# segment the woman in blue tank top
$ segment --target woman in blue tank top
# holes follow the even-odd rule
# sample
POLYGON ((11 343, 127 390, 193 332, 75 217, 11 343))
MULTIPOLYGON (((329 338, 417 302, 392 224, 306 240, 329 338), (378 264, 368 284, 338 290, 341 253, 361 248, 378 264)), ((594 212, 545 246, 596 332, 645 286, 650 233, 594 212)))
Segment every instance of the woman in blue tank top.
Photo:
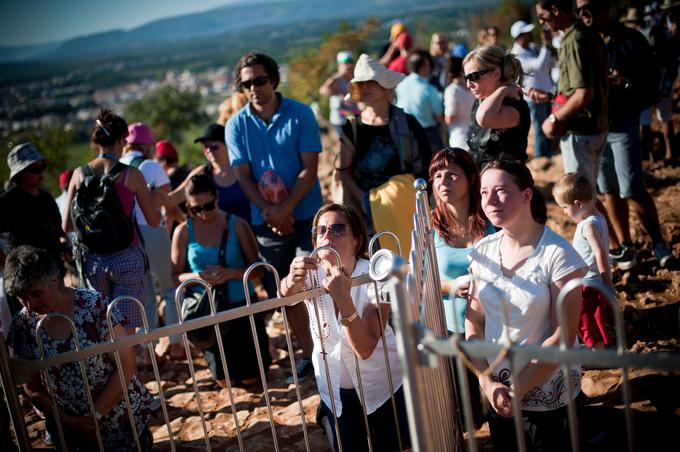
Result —
POLYGON ((428 172, 433 185, 435 204, 432 214, 432 222, 435 232, 435 243, 448 331, 463 334, 467 299, 467 285, 461 288, 455 298, 450 295, 455 279, 468 274, 469 264, 468 257, 475 244, 487 234, 493 232, 493 228, 482 211, 480 200, 480 182, 479 171, 471 154, 461 148, 446 148, 439 151, 433 158, 428 172))
MULTIPOLYGON (((247 267, 258 260, 257 243, 250 226, 241 218, 224 212, 217 208, 217 189, 211 176, 203 174, 192 177, 186 187, 187 208, 191 216, 174 231, 172 246, 173 273, 179 284, 190 279, 200 278, 212 285, 226 284, 228 295, 228 308, 246 305, 246 296, 243 289, 242 279, 247 267), (219 264, 220 247, 225 230, 227 235, 225 254, 226 267, 219 264)), ((254 341, 252 337, 249 318, 245 317, 226 322, 221 329, 225 354, 232 383, 240 382, 248 386, 256 383, 259 372, 254 341)), ((214 378, 221 387, 227 387, 217 344, 202 351, 214 378)), ((254 315, 262 359, 266 370, 271 362, 268 346, 268 339, 262 315, 254 315)), ((252 283, 248 283, 251 301, 257 301, 252 283)), ((252 279, 261 276, 261 270, 251 272, 252 279)))

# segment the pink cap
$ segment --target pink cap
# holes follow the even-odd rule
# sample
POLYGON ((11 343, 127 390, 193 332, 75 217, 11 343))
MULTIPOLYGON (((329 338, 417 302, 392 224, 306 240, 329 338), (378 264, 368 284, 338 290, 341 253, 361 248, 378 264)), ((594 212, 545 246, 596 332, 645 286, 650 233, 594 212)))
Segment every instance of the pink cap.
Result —
POLYGON ((149 126, 143 123, 135 123, 128 126, 128 135, 125 141, 129 144, 154 144, 155 140, 149 126))

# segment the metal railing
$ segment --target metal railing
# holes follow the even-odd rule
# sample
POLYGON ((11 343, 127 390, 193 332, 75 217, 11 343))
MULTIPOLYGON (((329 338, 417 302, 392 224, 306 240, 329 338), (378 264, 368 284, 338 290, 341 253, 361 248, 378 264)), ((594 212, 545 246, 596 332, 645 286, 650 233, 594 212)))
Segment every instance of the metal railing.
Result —
MULTIPOLYGON (((382 232, 373 237, 369 246, 370 273, 352 278, 352 286, 373 285, 381 328, 381 342, 394 419, 398 426, 397 404, 394 399, 395 389, 386 342, 386 328, 394 328, 403 378, 404 395, 412 449, 416 451, 477 451, 470 386, 468 371, 479 372, 471 361, 496 357, 485 372, 489 373, 503 360, 509 360, 512 378, 516 376, 515 362, 530 359, 557 364, 567 376, 570 367, 584 365, 594 368, 621 368, 623 397, 628 450, 635 448, 635 426, 628 369, 647 368, 669 371, 680 371, 680 355, 671 353, 631 353, 626 351, 623 318, 616 299, 605 290, 606 298, 615 310, 616 350, 595 351, 576 348, 567 343, 566 328, 561 328, 560 346, 518 345, 509 340, 502 343, 464 341, 457 335, 449 336, 444 315, 437 262, 424 181, 417 181, 416 211, 409 262, 386 250, 373 251, 380 236, 394 238, 400 251, 402 246, 392 233, 382 232), (384 302, 390 302, 391 316, 385 319, 379 305, 384 302)), ((295 371, 294 352, 289 332, 286 307, 305 301, 320 328, 319 303, 328 292, 322 287, 317 287, 310 276, 311 288, 298 294, 251 303, 247 286, 248 275, 259 265, 273 272, 279 288, 279 276, 271 265, 258 262, 247 269, 243 279, 247 305, 217 312, 211 290, 208 297, 211 307, 211 315, 195 319, 178 323, 148 331, 143 306, 135 300, 143 316, 144 332, 115 338, 110 317, 112 307, 124 298, 114 299, 107 313, 111 341, 83 348, 74 340, 75 350, 53 356, 41 356, 42 360, 30 361, 9 358, 0 334, 0 372, 18 445, 25 452, 31 448, 21 407, 15 391, 16 386, 28 382, 34 372, 42 372, 50 382, 48 368, 78 362, 84 382, 90 414, 96 419, 88 382, 85 360, 91 356, 113 353, 137 449, 141 450, 138 431, 134 422, 119 351, 138 345, 146 345, 152 355, 152 365, 171 448, 176 448, 152 342, 164 337, 181 334, 187 356, 191 356, 187 332, 211 326, 215 328, 239 450, 247 449, 240 426, 229 376, 229 364, 226 359, 219 324, 249 316, 274 450, 280 449, 266 374, 256 332, 254 316, 278 308, 282 310, 287 347, 306 450, 311 450, 299 384, 295 371)), ((188 366, 207 450, 211 450, 210 433, 204 414, 193 362, 189 357, 188 366)), ((568 417, 572 450, 579 451, 578 419, 571 386, 567 383, 568 417)), ((359 384, 358 393, 364 407, 363 413, 369 451, 373 448, 363 388, 359 357, 355 354, 356 377, 359 384)), ((564 308, 567 295, 581 286, 582 281, 572 281, 561 290, 556 303, 559 326, 565 324, 564 308)), ((514 423, 518 450, 526 450, 518 400, 513 398, 514 423)), ((183 283, 177 290, 175 302, 179 311, 185 287, 196 283, 211 289, 203 280, 194 280, 183 283)), ((330 377, 326 382, 330 390, 333 428, 339 429, 330 377)), ((79 335, 70 319, 55 312, 43 318, 57 317, 69 323, 74 339, 79 335)), ((321 353, 326 375, 330 375, 326 353, 321 353)), ((98 448, 105 450, 98 427, 96 420, 98 448)), ((324 251, 337 254, 334 249, 318 248, 311 255, 324 251)), ((397 427, 399 449, 406 447, 397 427)), ((51 384, 47 384, 55 408, 57 406, 51 384)), ((35 338, 41 344, 42 320, 35 338)), ((57 428, 61 431, 58 413, 55 409, 57 428)), ((338 449, 344 450, 338 434, 338 449)), ((68 450, 61 434, 62 449, 68 450)), ((452 294, 458 290, 455 283, 452 294)))

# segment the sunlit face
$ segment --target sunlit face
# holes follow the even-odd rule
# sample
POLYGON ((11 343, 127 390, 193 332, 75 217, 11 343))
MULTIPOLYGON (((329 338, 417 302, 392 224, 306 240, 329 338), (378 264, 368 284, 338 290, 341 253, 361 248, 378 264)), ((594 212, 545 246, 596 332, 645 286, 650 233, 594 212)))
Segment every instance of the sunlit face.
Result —
POLYGON ((532 193, 531 189, 520 190, 509 174, 502 170, 498 169, 489 169, 482 174, 481 179, 481 204, 485 214, 494 226, 506 228, 518 221, 524 221, 532 218, 530 208, 530 204, 532 193))
POLYGON ((547 25, 553 33, 555 33, 560 30, 558 30, 555 16, 554 16, 550 10, 542 8, 540 4, 536 3, 535 7, 537 18, 539 22, 542 26, 547 25))
POLYGON ((40 315, 44 315, 54 311, 53 299, 57 284, 54 278, 37 282, 25 292, 18 295, 19 300, 24 307, 30 312, 33 312, 40 315))
POLYGON ((263 65, 253 65, 241 69, 241 87, 251 103, 257 106, 261 106, 270 102, 275 95, 275 88, 265 69, 263 65), (266 82, 260 86, 257 86, 261 81, 264 82, 266 78, 266 82))
MULTIPOLYGON (((500 69, 496 67, 480 76, 476 81, 473 81, 466 79, 466 83, 472 94, 478 99, 484 99, 493 93, 500 85, 500 69)), ((469 76, 485 69, 478 62, 472 59, 464 65, 464 75, 469 76)))
POLYGON ((593 15, 591 10, 589 6, 590 2, 587 0, 576 0, 576 5, 575 14, 585 25, 589 27, 593 25, 593 15))
POLYGON ((227 156, 227 149, 225 144, 220 141, 211 141, 209 140, 201 142, 203 153, 205 157, 208 161, 212 163, 221 156, 227 156))
POLYGON ((555 200, 558 205, 563 211, 567 215, 573 220, 577 222, 581 221, 584 216, 584 210, 581 202, 577 201, 570 203, 565 200, 560 196, 555 196, 555 200))
POLYGON ((362 102, 369 105, 374 105, 381 102, 388 100, 388 90, 387 90, 374 81, 367 81, 365 82, 356 82, 358 87, 362 102))
POLYGON ((218 215, 217 202, 217 198, 211 193, 207 192, 193 195, 187 195, 186 200, 186 205, 191 217, 200 220, 208 221, 214 219, 218 215))
MULTIPOLYGON (((326 246, 330 246, 336 249, 344 261, 353 259, 358 245, 358 240, 353 234, 352 230, 344 214, 340 212, 330 211, 323 214, 319 219, 317 225, 317 233, 320 226, 324 226, 326 230, 324 234, 315 234, 315 247, 326 246), (344 232, 340 235, 336 235, 331 232, 331 226, 337 224, 344 225, 344 232)), ((320 252, 319 257, 327 261, 333 266, 337 265, 335 256, 328 252, 320 252)))
POLYGON ((456 164, 451 162, 446 167, 439 170, 434 174, 433 181, 433 190, 435 195, 444 202, 448 204, 453 204, 462 200, 467 202, 469 198, 469 182, 467 177, 463 170, 456 164))

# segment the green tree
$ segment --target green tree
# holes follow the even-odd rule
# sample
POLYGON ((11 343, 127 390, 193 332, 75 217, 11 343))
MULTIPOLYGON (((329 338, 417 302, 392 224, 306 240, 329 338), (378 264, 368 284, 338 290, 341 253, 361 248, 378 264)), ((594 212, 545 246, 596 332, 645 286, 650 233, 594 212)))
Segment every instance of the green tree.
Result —
POLYGON ((124 116, 129 123, 144 122, 151 127, 156 137, 169 140, 175 143, 183 142, 186 131, 196 125, 204 125, 209 119, 201 109, 201 94, 181 90, 169 85, 163 85, 142 98, 127 105, 124 116))
MULTIPOLYGON (((67 149, 75 140, 75 131, 61 124, 15 132, 5 131, 2 137, 3 144, 0 156, 3 162, 7 162, 7 156, 13 147, 24 142, 32 143, 50 161, 43 184, 46 189, 54 195, 59 194, 58 177, 59 173, 65 169, 68 162, 67 149)), ((9 177, 9 168, 3 164, 0 168, 0 180, 3 184, 9 177)))
POLYGON ((334 34, 327 35, 319 47, 300 51, 291 59, 288 77, 288 91, 291 97, 303 102, 308 103, 319 99, 318 90, 324 80, 336 71, 336 55, 339 51, 350 50, 357 56, 366 49, 370 39, 379 28, 381 22, 376 18, 370 18, 357 28, 346 22, 341 22, 334 34))

